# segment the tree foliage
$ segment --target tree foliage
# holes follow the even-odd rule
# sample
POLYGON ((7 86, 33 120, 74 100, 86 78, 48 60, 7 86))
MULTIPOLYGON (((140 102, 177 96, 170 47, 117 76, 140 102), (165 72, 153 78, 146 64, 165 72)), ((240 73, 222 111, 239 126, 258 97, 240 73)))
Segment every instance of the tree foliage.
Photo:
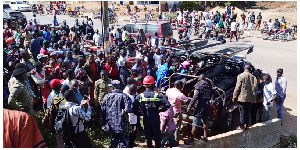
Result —
POLYGON ((192 11, 192 10, 197 8, 197 2, 193 1, 184 1, 180 3, 179 6, 179 7, 182 11, 183 9, 186 10, 192 11))

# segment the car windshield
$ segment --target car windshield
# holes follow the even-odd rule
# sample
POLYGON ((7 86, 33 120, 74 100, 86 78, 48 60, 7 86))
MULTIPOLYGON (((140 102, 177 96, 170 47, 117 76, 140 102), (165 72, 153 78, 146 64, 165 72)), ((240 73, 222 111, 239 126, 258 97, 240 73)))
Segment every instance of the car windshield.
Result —
POLYGON ((23 14, 19 12, 12 12, 8 14, 11 16, 14 17, 23 17, 23 14))
POLYGON ((15 3, 20 4, 25 4, 21 1, 18 1, 15 3))
POLYGON ((170 25, 170 23, 166 23, 162 25, 163 35, 165 35, 169 34, 170 31, 172 31, 172 29, 170 25))

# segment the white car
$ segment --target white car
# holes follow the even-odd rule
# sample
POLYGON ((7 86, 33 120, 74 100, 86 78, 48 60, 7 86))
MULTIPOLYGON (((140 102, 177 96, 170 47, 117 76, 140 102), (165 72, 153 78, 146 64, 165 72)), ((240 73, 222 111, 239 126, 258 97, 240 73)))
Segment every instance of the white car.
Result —
POLYGON ((11 9, 15 10, 24 11, 31 11, 32 8, 30 8, 32 7, 22 1, 10 1, 9 4, 11 8, 11 9))

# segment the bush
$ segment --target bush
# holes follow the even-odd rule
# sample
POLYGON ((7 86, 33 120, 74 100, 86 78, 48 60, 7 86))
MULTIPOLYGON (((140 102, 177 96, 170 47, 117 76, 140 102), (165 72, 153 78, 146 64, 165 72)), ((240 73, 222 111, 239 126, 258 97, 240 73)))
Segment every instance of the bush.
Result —
POLYGON ((294 134, 290 136, 289 146, 287 147, 292 148, 297 148, 297 135, 294 134))
POLYGON ((197 8, 198 7, 196 2, 194 1, 184 1, 179 4, 179 7, 182 11, 184 8, 184 10, 188 9, 189 11, 193 11, 192 10, 197 8))

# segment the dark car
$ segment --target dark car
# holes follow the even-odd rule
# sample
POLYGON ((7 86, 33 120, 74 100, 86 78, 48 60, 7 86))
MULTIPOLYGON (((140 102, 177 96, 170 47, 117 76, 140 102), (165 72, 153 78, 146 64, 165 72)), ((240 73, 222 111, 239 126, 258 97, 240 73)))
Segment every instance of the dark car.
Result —
POLYGON ((13 26, 14 29, 17 26, 15 25, 19 25, 19 27, 22 26, 22 28, 26 28, 25 27, 27 23, 27 20, 25 15, 23 15, 20 11, 10 10, 6 9, 8 10, 4 10, 4 14, 6 14, 7 20, 6 22, 8 26, 9 25, 13 26))
POLYGON ((135 37, 138 32, 138 29, 141 28, 142 28, 145 33, 146 38, 154 36, 154 33, 157 32, 158 34, 158 38, 166 38, 171 35, 172 37, 173 33, 172 29, 170 23, 171 22, 165 21, 150 21, 148 22, 136 22, 130 23, 126 25, 125 24, 126 29, 129 33, 135 37))

